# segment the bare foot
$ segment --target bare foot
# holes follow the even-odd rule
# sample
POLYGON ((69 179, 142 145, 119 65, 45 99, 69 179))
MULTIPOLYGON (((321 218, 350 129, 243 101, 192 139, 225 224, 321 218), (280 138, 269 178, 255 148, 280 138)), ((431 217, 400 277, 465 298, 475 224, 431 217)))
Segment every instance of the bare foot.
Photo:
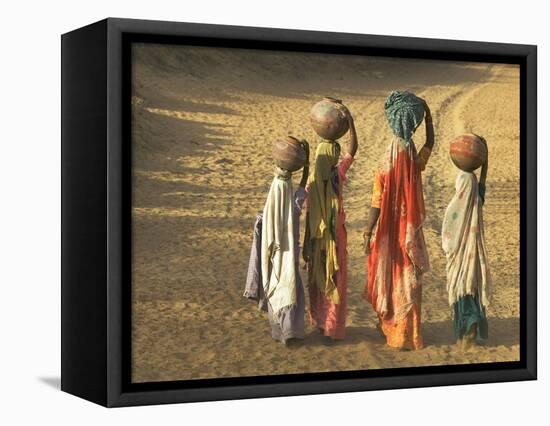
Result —
POLYGON ((467 335, 468 335, 468 338, 474 342, 475 342, 477 335, 477 324, 474 324, 470 329, 467 335))
POLYGON ((477 324, 474 324, 471 328, 466 337, 467 341, 468 339, 469 348, 476 346, 477 330, 477 324))
POLYGON ((379 332, 380 336, 385 338, 385 335, 383 331, 380 323, 377 323, 376 326, 377 331, 379 332))

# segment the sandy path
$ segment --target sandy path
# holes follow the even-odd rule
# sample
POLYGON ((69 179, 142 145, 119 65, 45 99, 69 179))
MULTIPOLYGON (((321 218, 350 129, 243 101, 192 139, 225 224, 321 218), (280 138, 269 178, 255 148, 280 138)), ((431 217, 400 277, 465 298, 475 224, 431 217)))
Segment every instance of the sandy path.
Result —
MULTIPOLYGON (((133 381, 144 381, 379 368, 516 360, 519 356, 519 196, 519 70, 512 66, 418 61, 399 62, 385 59, 352 57, 302 56, 290 53, 231 52, 208 49, 147 46, 135 50, 134 101, 134 208, 133 381), (349 245, 349 315, 346 341, 327 347, 310 326, 303 344, 290 350, 271 340, 266 316, 242 297, 255 214, 262 208, 271 180, 270 146, 273 139, 290 133, 309 140, 314 150, 318 139, 309 127, 307 115, 312 103, 327 94, 343 98, 354 115, 360 140, 359 153, 349 173, 345 196, 349 245), (414 352, 396 352, 386 347, 374 328, 375 314, 361 298, 365 278, 364 261, 360 244, 371 193, 373 169, 391 137, 383 116, 383 102, 389 90, 410 88, 428 100, 435 118, 436 146, 423 180, 428 214, 425 230, 433 270, 425 276, 422 308, 425 349, 414 352), (456 170, 448 158, 448 145, 453 136, 466 130, 481 133, 488 140, 491 158, 485 214, 488 247, 495 285, 495 296, 490 311, 490 336, 488 344, 464 354, 455 350, 445 287, 445 260, 440 245, 441 219, 453 192, 456 170)), ((422 142, 425 133, 420 128, 415 139, 422 142)))

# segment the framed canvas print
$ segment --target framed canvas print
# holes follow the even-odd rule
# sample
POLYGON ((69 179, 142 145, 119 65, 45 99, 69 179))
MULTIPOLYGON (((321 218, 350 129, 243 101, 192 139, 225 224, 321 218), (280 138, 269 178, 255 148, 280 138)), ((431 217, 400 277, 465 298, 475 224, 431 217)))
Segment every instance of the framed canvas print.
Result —
POLYGON ((117 19, 108 19, 62 35, 62 390, 106 406, 119 406, 536 379, 536 46, 117 19))

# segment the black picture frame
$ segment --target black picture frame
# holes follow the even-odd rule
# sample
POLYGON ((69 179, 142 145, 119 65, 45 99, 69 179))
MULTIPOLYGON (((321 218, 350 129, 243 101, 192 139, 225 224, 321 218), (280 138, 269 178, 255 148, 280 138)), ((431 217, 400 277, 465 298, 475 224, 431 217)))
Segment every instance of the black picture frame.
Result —
POLYGON ((537 303, 537 51, 536 46, 524 45, 397 37, 167 22, 110 18, 62 35, 62 348, 62 390, 108 407, 229 399, 311 394, 526 380, 537 379, 537 303), (521 208, 520 231, 520 361, 514 362, 338 372, 149 383, 130 383, 130 351, 131 229, 130 44, 137 41, 146 42, 382 56, 509 63, 520 64, 520 188, 521 208))

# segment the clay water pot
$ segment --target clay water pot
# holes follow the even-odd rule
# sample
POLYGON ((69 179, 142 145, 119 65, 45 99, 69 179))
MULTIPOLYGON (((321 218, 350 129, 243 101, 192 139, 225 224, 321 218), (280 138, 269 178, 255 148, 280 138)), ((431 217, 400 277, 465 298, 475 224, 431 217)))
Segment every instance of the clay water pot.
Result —
POLYGON ((320 137, 326 140, 334 141, 342 137, 349 129, 347 118, 341 107, 343 105, 341 100, 334 99, 326 96, 325 98, 313 106, 310 113, 310 121, 313 128, 320 137))
POLYGON ((287 137, 274 142, 272 148, 272 154, 276 165, 281 168, 291 172, 295 172, 304 166, 306 161, 306 153, 302 145, 299 140, 291 136, 287 136, 287 137))
POLYGON ((488 152, 486 142, 478 136, 474 134, 465 134, 455 138, 450 145, 450 155, 453 162, 460 169, 467 172, 472 172, 484 164, 487 159, 488 152))

